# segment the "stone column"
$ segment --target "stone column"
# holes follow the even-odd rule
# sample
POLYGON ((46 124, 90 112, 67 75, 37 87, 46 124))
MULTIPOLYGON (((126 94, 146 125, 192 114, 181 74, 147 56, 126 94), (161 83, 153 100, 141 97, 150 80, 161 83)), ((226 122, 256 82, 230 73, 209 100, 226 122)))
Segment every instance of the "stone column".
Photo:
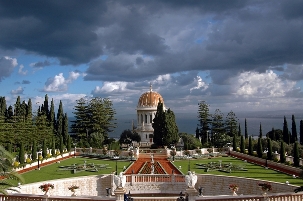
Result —
POLYGON ((190 187, 186 189, 186 196, 188 196, 188 201, 195 201, 197 196, 198 196, 198 193, 196 189, 192 187, 190 187))
POLYGON ((116 201, 124 201, 124 195, 126 191, 125 190, 123 187, 119 187, 113 192, 115 193, 116 201))

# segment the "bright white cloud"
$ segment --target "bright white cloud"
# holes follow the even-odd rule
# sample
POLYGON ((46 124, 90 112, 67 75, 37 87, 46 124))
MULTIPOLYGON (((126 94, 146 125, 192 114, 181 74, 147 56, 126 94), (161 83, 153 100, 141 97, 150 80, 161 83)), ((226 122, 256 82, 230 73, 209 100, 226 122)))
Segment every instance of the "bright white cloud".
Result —
POLYGON ((24 65, 21 64, 19 67, 18 73, 22 75, 26 75, 28 71, 27 70, 23 71, 24 65))
POLYGON ((98 86, 96 86, 93 92, 94 94, 103 93, 115 92, 119 91, 121 92, 126 90, 127 82, 104 82, 103 86, 102 87, 98 86))
POLYGON ((236 95, 247 97, 261 97, 265 98, 276 97, 281 97, 285 96, 286 93, 291 91, 294 89, 296 82, 290 81, 284 81, 276 74, 273 71, 269 70, 264 73, 250 72, 245 72, 240 74, 236 79, 233 85, 233 86, 236 91, 236 95))
POLYGON ((12 95, 23 94, 24 90, 22 87, 18 87, 17 89, 13 90, 11 90, 11 93, 12 95))
POLYGON ((48 79, 45 84, 43 91, 48 92, 63 92, 68 90, 68 84, 72 83, 75 80, 80 76, 80 73, 78 72, 70 72, 69 75, 68 79, 65 79, 63 75, 63 73, 60 73, 53 78, 48 78, 48 79))
POLYGON ((15 67, 18 65, 17 60, 16 58, 13 58, 6 56, 0 58, 0 83, 5 77, 9 77, 12 73, 15 67))
POLYGON ((192 92, 192 90, 196 90, 201 89, 203 91, 207 89, 208 87, 208 85, 204 82, 200 76, 197 76, 194 80, 196 84, 196 86, 191 88, 190 87, 190 92, 192 92))

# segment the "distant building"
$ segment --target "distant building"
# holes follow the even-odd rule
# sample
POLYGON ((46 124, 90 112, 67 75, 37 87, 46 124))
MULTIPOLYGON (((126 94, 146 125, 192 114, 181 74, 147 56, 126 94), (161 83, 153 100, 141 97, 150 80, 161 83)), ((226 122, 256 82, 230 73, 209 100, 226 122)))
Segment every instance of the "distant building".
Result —
POLYGON ((135 130, 141 137, 141 144, 146 144, 148 145, 153 144, 153 132, 154 130, 152 126, 153 120, 155 117, 157 111, 157 107, 160 100, 163 104, 163 108, 165 112, 166 109, 163 98, 159 93, 153 91, 152 89, 152 85, 150 85, 150 90, 142 94, 139 99, 137 107, 137 127, 135 130))

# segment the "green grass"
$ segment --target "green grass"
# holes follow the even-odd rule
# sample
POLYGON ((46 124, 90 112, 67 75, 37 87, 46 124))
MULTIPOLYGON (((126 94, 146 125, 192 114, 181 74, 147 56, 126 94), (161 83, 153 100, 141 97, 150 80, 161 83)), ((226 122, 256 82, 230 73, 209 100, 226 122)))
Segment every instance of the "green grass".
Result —
MULTIPOLYGON (((293 178, 292 176, 272 170, 259 166, 252 164, 230 157, 218 157, 220 158, 202 159, 190 159, 190 169, 198 174, 208 174, 221 175, 242 177, 258 179, 271 181, 284 183, 288 180, 291 185, 303 186, 303 180, 298 178, 293 178), (222 164, 231 163, 234 165, 241 166, 249 171, 232 171, 231 173, 227 173, 216 171, 212 171, 206 172, 202 169, 197 168, 196 163, 202 163, 206 164, 210 162, 219 162, 219 160, 222 160, 222 164)), ((72 158, 50 165, 43 167, 39 170, 35 170, 22 174, 23 178, 25 179, 25 183, 31 183, 50 180, 66 178, 84 176, 105 174, 109 174, 115 171, 116 161, 110 160, 91 159, 78 157, 76 158, 72 158), (109 169, 101 169, 97 172, 88 172, 84 171, 74 174, 70 171, 65 171, 59 170, 59 166, 66 166, 74 164, 84 164, 85 160, 87 164, 91 163, 98 164, 108 164, 109 169)), ((174 164, 177 167, 181 166, 182 167, 181 171, 186 175, 188 168, 188 160, 175 160, 174 164)), ((118 161, 118 172, 122 171, 124 166, 128 167, 130 165, 130 161, 118 161)))
MULTIPOLYGON (((62 161, 59 163, 52 164, 44 167, 41 167, 40 170, 35 170, 28 172, 22 174, 26 184, 31 183, 50 180, 66 178, 75 177, 85 176, 96 175, 105 174, 109 174, 115 171, 116 169, 116 161, 112 160, 107 160, 93 159, 78 157, 76 158, 72 158, 62 161), (84 160, 88 164, 93 163, 97 165, 98 164, 108 164, 108 169, 101 169, 97 171, 99 172, 91 172, 83 171, 75 173, 75 174, 70 171, 66 171, 62 170, 59 169, 59 166, 68 166, 74 164, 84 164, 84 160)), ((119 172, 123 171, 124 166, 128 167, 129 164, 130 166, 130 161, 119 161, 117 162, 118 168, 117 167, 118 171, 119 172)))
MULTIPOLYGON (((195 171, 198 174, 209 174, 220 175, 233 176, 249 178, 265 180, 283 183, 287 181, 293 185, 303 186, 303 180, 299 178, 294 178, 290 175, 285 174, 280 172, 265 168, 261 166, 256 165, 237 159, 230 157, 218 157, 220 158, 202 159, 190 159, 190 167, 191 171, 195 171), (203 169, 199 169, 196 163, 201 164, 207 164, 210 162, 214 162, 219 163, 219 160, 222 160, 222 164, 231 163, 236 166, 241 166, 249 171, 236 170, 228 173, 217 171, 211 171, 207 172, 203 169)), ((175 160, 174 164, 177 167, 181 166, 182 168, 181 170, 183 174, 186 174, 188 170, 188 164, 189 164, 188 160, 175 160)))

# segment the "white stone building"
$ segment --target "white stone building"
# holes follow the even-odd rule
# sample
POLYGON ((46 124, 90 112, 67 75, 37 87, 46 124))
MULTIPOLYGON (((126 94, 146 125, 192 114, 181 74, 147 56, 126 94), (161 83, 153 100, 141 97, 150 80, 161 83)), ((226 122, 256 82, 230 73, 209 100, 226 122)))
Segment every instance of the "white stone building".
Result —
POLYGON ((139 99, 137 107, 137 127, 135 131, 141 136, 141 144, 146 144, 148 145, 153 144, 153 132, 154 130, 152 126, 153 120, 156 114, 159 101, 163 102, 163 106, 164 112, 166 109, 164 102, 163 97, 158 93, 152 90, 152 85, 150 85, 150 90, 142 94, 139 99))

